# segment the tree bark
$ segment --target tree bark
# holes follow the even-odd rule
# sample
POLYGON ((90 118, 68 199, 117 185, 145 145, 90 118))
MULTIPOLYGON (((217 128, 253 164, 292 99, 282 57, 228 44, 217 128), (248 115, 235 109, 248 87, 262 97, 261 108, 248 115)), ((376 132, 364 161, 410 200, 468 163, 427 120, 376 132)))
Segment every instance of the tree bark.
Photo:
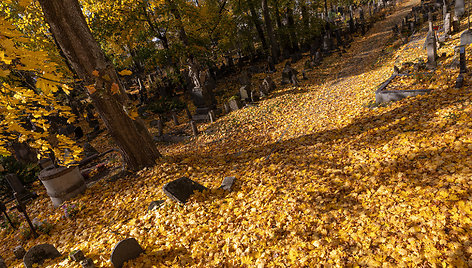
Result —
POLYGON ((279 47, 274 34, 272 22, 270 17, 268 5, 267 0, 262 0, 262 8, 267 34, 269 38, 271 50, 272 57, 274 61, 274 63, 278 63, 279 53, 279 47))
POLYGON ((295 24, 293 14, 293 9, 292 9, 289 7, 287 7, 287 23, 289 31, 292 49, 292 53, 297 52, 299 49, 298 42, 295 31, 295 24))
POLYGON ((93 37, 84 17, 77 0, 38 0, 41 6, 51 30, 61 50, 72 68, 88 89, 88 94, 113 139, 122 152, 123 157, 129 169, 138 170, 144 167, 155 165, 155 160, 161 156, 153 142, 150 134, 140 119, 133 120, 129 115, 130 106, 127 108, 129 101, 119 81, 116 71, 109 60, 105 56, 99 45, 93 37))
POLYGON ((250 13, 250 16, 256 29, 260 39, 261 39, 262 45, 264 50, 266 50, 269 48, 268 47, 264 34, 261 24, 260 20, 258 19, 258 15, 256 11, 253 3, 252 0, 248 0, 248 4, 250 13))

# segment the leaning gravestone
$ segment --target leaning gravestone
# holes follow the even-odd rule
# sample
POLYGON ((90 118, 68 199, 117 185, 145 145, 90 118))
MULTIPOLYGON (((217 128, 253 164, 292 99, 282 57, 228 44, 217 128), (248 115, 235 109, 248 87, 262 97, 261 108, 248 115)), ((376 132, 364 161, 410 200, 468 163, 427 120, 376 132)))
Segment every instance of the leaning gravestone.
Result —
POLYGON ((208 188, 186 177, 182 177, 178 179, 170 182, 164 185, 163 190, 166 195, 171 199, 177 202, 184 204, 190 197, 195 191, 202 191, 208 188))
POLYGON ((129 261, 129 260, 137 258, 141 253, 144 253, 144 251, 136 240, 137 239, 131 238, 127 238, 117 243, 114 248, 111 255, 111 262, 115 268, 121 268, 125 262, 129 261))
POLYGON ((26 268, 32 268, 34 263, 35 264, 40 264, 44 262, 44 260, 49 259, 54 259, 62 256, 59 252, 53 245, 49 244, 40 244, 42 245, 37 245, 33 247, 27 252, 23 258, 23 261, 26 268))

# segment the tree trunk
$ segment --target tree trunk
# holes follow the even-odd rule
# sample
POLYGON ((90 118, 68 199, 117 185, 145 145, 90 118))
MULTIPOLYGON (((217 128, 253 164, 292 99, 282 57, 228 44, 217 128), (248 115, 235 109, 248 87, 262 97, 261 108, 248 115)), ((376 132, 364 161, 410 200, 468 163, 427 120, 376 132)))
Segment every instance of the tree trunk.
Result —
POLYGON ((266 27, 267 35, 269 38, 271 50, 272 57, 274 61, 274 63, 278 63, 279 53, 279 47, 274 34, 272 22, 270 17, 269 10, 267 2, 267 0, 262 0, 262 7, 265 25, 266 27))
POLYGON ((170 10, 172 14, 175 18, 177 23, 177 27, 179 31, 178 36, 179 34, 179 38, 185 46, 186 47, 190 46, 189 45, 189 43, 187 35, 185 30, 183 26, 181 15, 176 4, 173 0, 167 0, 166 2, 169 4, 170 10))
POLYGON ((299 50, 298 42, 295 31, 295 24, 293 14, 293 10, 289 7, 287 7, 287 23, 289 31, 290 37, 291 42, 292 52, 293 53, 299 50))
POLYGON ((153 166, 160 154, 153 142, 150 134, 140 119, 133 120, 129 115, 126 106, 129 101, 119 81, 116 71, 109 60, 105 56, 99 45, 93 37, 87 25, 77 0, 39 0, 41 6, 52 33, 70 65, 88 89, 88 93, 101 118, 104 122, 111 136, 121 151, 129 169, 136 170, 149 166, 153 166))
POLYGON ((261 24, 261 23, 258 18, 258 15, 252 2, 252 0, 248 0, 248 4, 250 13, 250 16, 256 29, 260 39, 261 39, 262 45, 264 50, 267 50, 268 48, 266 40, 264 34, 261 24))
POLYGON ((275 0, 274 5, 276 21, 278 36, 280 43, 281 47, 281 51, 280 51, 282 55, 286 53, 284 52, 289 50, 289 39, 287 35, 285 34, 284 30, 284 26, 283 26, 279 10, 279 2, 275 0))

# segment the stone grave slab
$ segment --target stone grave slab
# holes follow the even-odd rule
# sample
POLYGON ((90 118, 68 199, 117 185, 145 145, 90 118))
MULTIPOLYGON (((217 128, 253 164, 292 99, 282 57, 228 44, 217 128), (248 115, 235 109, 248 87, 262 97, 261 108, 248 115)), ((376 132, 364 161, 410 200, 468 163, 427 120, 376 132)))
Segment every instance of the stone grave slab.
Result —
POLYGON ((139 244, 134 238, 127 238, 117 243, 114 248, 112 252, 110 261, 115 268, 121 268, 125 262, 129 261, 129 260, 137 258, 141 253, 144 253, 144 251, 139 244))
POLYGON ((171 199, 177 202, 184 204, 195 191, 202 191, 208 188, 186 177, 182 177, 164 185, 163 190, 166 195, 171 199))
POLYGON ((41 244, 35 246, 28 250, 28 251, 23 258, 23 261, 26 268, 32 268, 34 263, 35 264, 40 264, 45 261, 43 260, 50 259, 54 259, 60 257, 61 255, 59 252, 53 245, 49 244, 41 244))

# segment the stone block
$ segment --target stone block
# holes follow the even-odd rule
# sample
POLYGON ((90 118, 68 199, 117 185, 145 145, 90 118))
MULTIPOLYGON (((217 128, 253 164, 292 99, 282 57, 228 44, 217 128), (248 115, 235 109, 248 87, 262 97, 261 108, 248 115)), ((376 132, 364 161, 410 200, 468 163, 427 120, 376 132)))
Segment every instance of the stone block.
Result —
POLYGON ((34 263, 35 264, 40 264, 44 262, 44 260, 49 259, 54 259, 60 257, 61 255, 59 252, 53 245, 49 244, 41 244, 35 246, 28 250, 28 251, 23 258, 24 266, 27 268, 32 268, 34 263))
POLYGON ((184 204, 195 191, 202 191, 208 188, 186 177, 182 177, 178 179, 170 182, 164 185, 163 190, 166 195, 171 199, 177 202, 183 203, 184 204))

